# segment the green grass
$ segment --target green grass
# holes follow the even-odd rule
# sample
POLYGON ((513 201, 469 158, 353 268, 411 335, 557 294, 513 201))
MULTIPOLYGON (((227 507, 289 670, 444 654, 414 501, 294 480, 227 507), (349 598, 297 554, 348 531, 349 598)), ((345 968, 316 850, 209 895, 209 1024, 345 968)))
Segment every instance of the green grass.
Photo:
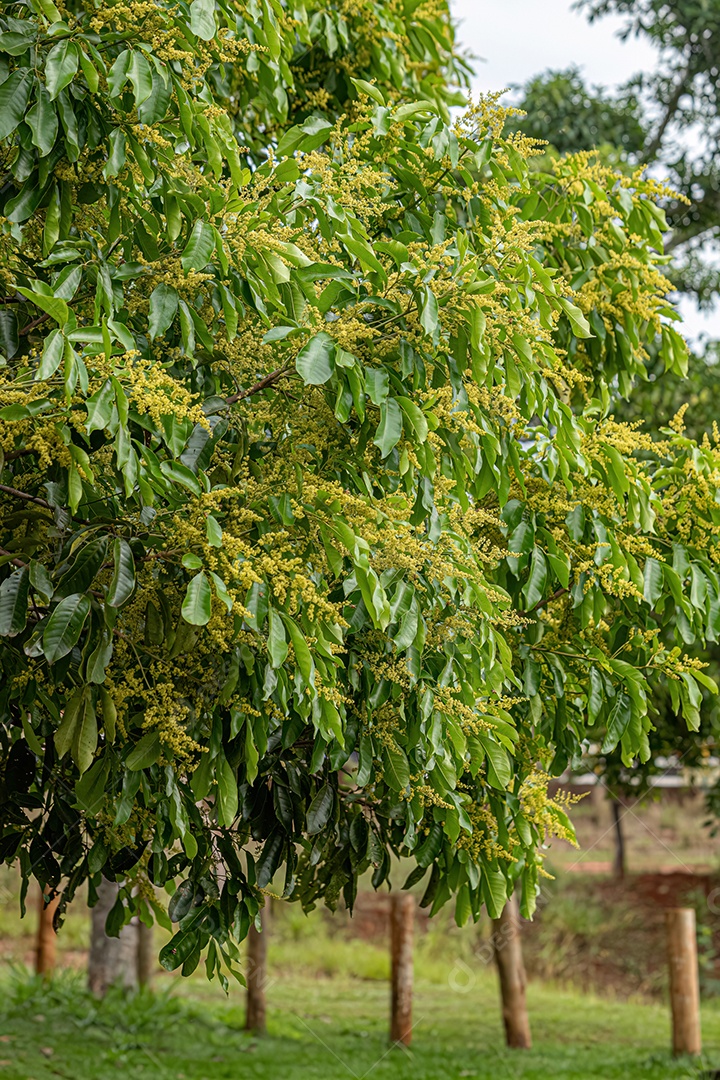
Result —
MULTIPOLYGON (((413 1050, 387 1049, 387 985, 345 976, 327 979, 277 974, 268 992, 269 1036, 259 1040, 242 1033, 243 995, 238 988, 227 999, 214 987, 193 979, 190 983, 167 980, 168 990, 127 999, 116 993, 98 1003, 84 991, 80 977, 65 975, 49 985, 19 974, 1 986, 0 1031, 0 1078, 7 1080, 105 1080, 122 1075, 138 1080, 276 1080, 351 1080, 369 1076, 374 1080, 455 1080, 461 1076, 481 1080, 556 1080, 688 1078, 708 1075, 690 1062, 674 1062, 666 1051, 669 1034, 667 1010, 659 1005, 610 1001, 539 985, 530 987, 529 1002, 535 1042, 532 1052, 509 1052, 503 1047, 495 979, 491 970, 480 971, 471 990, 463 992, 422 979, 416 989, 413 1050)), ((720 1067, 720 1010, 713 1007, 704 1010, 703 1021, 708 1066, 720 1067)))

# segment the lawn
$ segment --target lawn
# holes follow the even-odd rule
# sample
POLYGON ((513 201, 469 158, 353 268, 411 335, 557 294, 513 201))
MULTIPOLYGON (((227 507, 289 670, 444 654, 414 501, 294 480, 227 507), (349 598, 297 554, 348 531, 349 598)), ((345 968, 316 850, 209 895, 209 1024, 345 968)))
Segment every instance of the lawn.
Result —
MULTIPOLYGON (((9 976, 2 988, 0 1015, 0 1077, 4 1080, 106 1080, 123 1074, 137 1080, 277 1080, 362 1080, 454 1080, 461 1077, 491 1080, 531 1078, 658 1080, 716 1075, 687 1062, 674 1062, 666 1051, 670 1027, 663 1005, 613 1001, 537 985, 528 994, 536 1047, 530 1052, 508 1052, 503 1045, 493 971, 479 971, 471 989, 460 989, 461 971, 456 970, 448 985, 418 979, 413 1050, 387 1049, 387 987, 381 982, 348 977, 315 978, 277 973, 268 991, 270 1035, 260 1040, 243 1034, 243 993, 238 987, 227 999, 216 987, 167 979, 158 992, 126 1000, 115 994, 99 1004, 84 992, 80 975, 66 974, 48 986, 26 975, 9 976)), ((720 1067, 720 1008, 712 1004, 704 1010, 703 1027, 707 1050, 705 1069, 720 1067)))

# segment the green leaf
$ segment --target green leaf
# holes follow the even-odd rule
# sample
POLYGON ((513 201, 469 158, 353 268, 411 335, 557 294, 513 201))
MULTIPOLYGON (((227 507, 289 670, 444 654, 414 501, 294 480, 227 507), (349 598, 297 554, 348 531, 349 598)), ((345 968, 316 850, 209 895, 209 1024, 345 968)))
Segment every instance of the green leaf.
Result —
POLYGON ((198 944, 199 936, 197 930, 180 929, 161 950, 159 954, 159 962, 165 970, 172 971, 182 966, 192 954, 198 944))
POLYGON ((190 30, 197 36, 206 41, 210 41, 214 38, 217 31, 215 19, 215 0, 193 0, 190 6, 190 30))
POLYGON ((86 595, 72 594, 63 599, 52 612, 43 633, 43 651, 47 662, 51 664, 69 653, 77 643, 90 610, 90 600, 86 595))
POLYGON ((63 711, 61 722, 54 735, 54 740, 56 751, 61 759, 69 752, 74 741, 76 727, 81 717, 81 707, 83 703, 83 690, 77 690, 68 700, 63 711))
POLYGON ((382 94, 378 88, 372 84, 362 79, 351 78, 350 80, 359 92, 360 94, 364 94, 370 97, 380 105, 385 106, 385 100, 382 94))
POLYGON ((160 465, 161 472, 170 480, 174 483, 179 484, 189 490, 194 494, 199 495, 203 492, 198 480, 194 473, 186 466, 177 461, 162 461, 160 465))
POLYGON ((32 73, 26 69, 13 72, 0 86, 0 140, 4 140, 13 132, 24 117, 33 81, 32 73))
POLYGON ((78 721, 75 726, 71 751, 72 757, 81 775, 89 769, 92 763, 98 740, 97 718, 90 688, 86 686, 83 697, 83 705, 80 711, 78 721))
POLYGON ((44 339, 41 361, 35 376, 36 381, 49 379, 55 372, 62 362, 65 345, 65 339, 60 329, 55 329, 44 339))
POLYGON ((151 341, 165 333, 172 323, 178 308, 178 295, 176 289, 164 283, 160 283, 151 294, 149 304, 149 329, 151 341))
POLYGON ((110 762, 106 754, 92 764, 79 781, 75 785, 75 793, 78 807, 87 813, 94 815, 99 812, 104 802, 110 766, 110 762))
POLYGON ((436 859, 441 850, 443 843, 444 835, 442 827, 438 823, 433 823, 425 839, 415 853, 415 858, 420 868, 427 868, 436 859))
POLYGON ((488 914, 493 919, 499 919, 507 901, 507 881, 502 871, 483 867, 482 874, 482 891, 488 914))
POLYGON ((77 45, 69 40, 62 40, 50 50, 46 57, 45 74, 46 85, 50 100, 54 100, 58 95, 72 80, 77 72, 79 59, 77 45))
POLYGON ((196 891, 196 887, 195 883, 189 880, 185 880, 178 886, 169 903, 168 908, 168 913, 169 917, 172 922, 180 922, 191 910, 196 891))
POLYGON ((659 561, 651 557, 647 557, 645 561, 644 572, 644 598, 651 607, 655 606, 663 591, 664 578, 662 565, 659 561))
POLYGON ((405 791, 410 781, 409 766, 407 758, 403 750, 398 747, 389 747, 385 746, 382 751, 383 770, 386 783, 394 790, 400 792, 405 791))
POLYGON ((299 353, 296 360, 296 369, 303 379, 306 385, 322 385, 330 379, 334 370, 335 341, 326 332, 322 331, 313 337, 299 353))
POLYGON ((615 704, 610 714, 606 733, 601 750, 602 754, 609 753, 615 749, 629 726, 632 716, 631 701, 627 694, 622 692, 617 695, 615 704))
POLYGON ((265 888, 271 881, 280 863, 285 847, 285 840, 283 834, 280 830, 275 830, 266 840, 256 868, 258 887, 265 888))
POLYGON ((268 653, 272 668, 280 668, 287 657, 288 649, 283 621, 273 607, 268 608, 268 624, 269 628, 268 639, 268 653))
POLYGON ((142 105, 151 95, 153 88, 152 70, 146 56, 139 50, 133 50, 127 72, 127 77, 133 85, 136 108, 142 105))
POLYGON ((109 606, 115 608, 121 607, 131 596, 135 586, 135 568, 132 550, 128 542, 121 538, 116 538, 113 544, 114 573, 106 597, 106 601, 109 606))
POLYGON ((534 546, 531 558, 529 577, 523 589, 527 610, 532 610, 544 597, 547 578, 547 564, 544 554, 540 548, 534 546))
POLYGON ((207 624, 211 617, 211 602, 212 596, 209 582, 204 572, 200 572, 192 578, 187 588, 181 611, 184 619, 188 624, 201 626, 207 624))
POLYGON ((30 581, 28 569, 24 567, 15 571, 0 584, 0 635, 8 637, 16 636, 25 629, 27 618, 28 597, 30 581))
POLYGON ((48 604, 53 596, 54 589, 54 585, 46 569, 43 564, 33 559, 29 565, 30 584, 43 602, 48 604))
POLYGON ((104 630, 98 644, 88 658, 86 665, 86 677, 89 683, 102 684, 105 679, 106 668, 110 661, 113 651, 113 636, 109 630, 104 630))
POLYGON ((594 337, 587 319, 578 307, 565 298, 559 298, 560 305, 567 316, 576 337, 581 338, 589 338, 594 337))
POLYGON ((115 399, 115 391, 110 379, 106 379, 100 388, 87 400, 86 405, 88 418, 86 428, 88 434, 98 430, 105 430, 109 424, 112 416, 115 399))
POLYGON ((107 549, 107 537, 101 536, 91 541, 80 549, 69 568, 65 571, 59 581, 55 592, 56 598, 60 599, 74 593, 81 593, 86 592, 104 562, 107 549))
POLYGON ((181 258, 183 269, 187 272, 191 270, 201 271, 206 267, 215 248, 215 236, 211 226, 197 219, 181 258))
POLYGON ((324 784, 317 793, 313 799, 307 812, 306 831, 310 836, 320 833, 325 827, 329 821, 332 813, 334 802, 334 793, 332 787, 328 784, 324 784))
POLYGON ((223 753, 219 754, 216 764, 216 776, 218 792, 218 821, 221 827, 230 828, 238 812, 238 790, 236 777, 234 771, 223 753))
POLYGON ((400 406, 395 399, 389 398, 380 407, 380 420, 373 443, 380 448, 382 458, 386 458, 401 438, 403 428, 402 413, 400 406))
POLYGON ((512 777, 512 771, 510 759, 505 749, 488 736, 479 733, 478 738, 487 754, 487 772, 489 784, 498 790, 505 790, 510 784, 512 777))
POLYGON ((62 326, 67 323, 69 310, 65 301, 53 296, 48 296, 23 287, 18 287, 17 291, 30 300, 38 307, 62 326))
POLYGON ((0 309, 0 351, 7 361, 15 355, 19 346, 19 338, 17 317, 14 311, 6 309, 0 309))
POLYGON ((157 762, 162 752, 162 744, 157 731, 150 731, 143 735, 126 759, 126 767, 131 771, 138 771, 148 768, 157 762))

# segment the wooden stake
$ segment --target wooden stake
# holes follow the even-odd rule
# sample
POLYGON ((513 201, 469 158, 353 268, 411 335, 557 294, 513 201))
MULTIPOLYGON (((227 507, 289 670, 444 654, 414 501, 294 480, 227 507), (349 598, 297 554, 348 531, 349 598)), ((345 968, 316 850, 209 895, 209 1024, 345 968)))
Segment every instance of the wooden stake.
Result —
POLYGON ((673 1052, 675 1056, 686 1054, 699 1055, 702 1050, 699 1003, 699 982, 697 952, 695 910, 690 908, 674 908, 666 912, 672 1022, 673 1052))
POLYGON ((616 878, 623 879, 625 876, 626 862, 625 855, 625 840, 622 822, 621 804, 616 797, 611 796, 611 801, 613 822, 615 839, 615 851, 613 861, 613 873, 616 878))
POLYGON ((517 899, 514 894, 507 903, 499 919, 493 921, 493 944, 499 976, 502 1004, 502 1013, 508 1048, 531 1049, 532 1041, 526 1002, 526 978, 522 954, 520 931, 520 919, 517 899))
POLYGON ((138 930, 137 973, 139 986, 150 986, 155 968, 156 958, 153 943, 153 928, 145 925, 142 921, 138 921, 138 930))
POLYGON ((390 921, 391 961, 391 1013, 390 1036, 391 1042, 409 1046, 411 1042, 412 1028, 413 984, 413 949, 414 901, 413 896, 406 892, 392 893, 390 921))
POLYGON ((258 932, 254 925, 251 925, 247 940, 246 1005, 246 1013, 245 1030, 251 1031, 257 1034, 264 1034, 266 1030, 266 1001, 265 997, 268 919, 264 909, 261 913, 262 932, 258 932))
POLYGON ((53 918, 60 899, 59 894, 45 904, 42 887, 41 886, 38 905, 38 926, 35 956, 35 970, 37 974, 47 976, 52 973, 56 965, 56 941, 57 937, 53 925, 53 918))

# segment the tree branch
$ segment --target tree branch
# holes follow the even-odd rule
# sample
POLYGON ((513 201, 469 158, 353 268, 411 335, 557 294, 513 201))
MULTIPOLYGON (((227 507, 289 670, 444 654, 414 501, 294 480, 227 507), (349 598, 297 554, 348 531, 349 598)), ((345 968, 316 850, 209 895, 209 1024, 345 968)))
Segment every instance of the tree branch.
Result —
POLYGON ((12 564, 19 568, 24 568, 28 565, 20 559, 13 556, 11 552, 7 551, 6 549, 0 548, 0 556, 4 557, 6 556, 10 556, 10 560, 12 564))
POLYGON ((647 165, 653 161, 661 147, 665 133, 674 116, 677 111, 681 97, 686 91, 687 80, 690 75, 692 62, 692 56, 683 73, 680 77, 667 104, 665 113, 661 122, 650 142, 645 145, 642 152, 644 161, 647 165))
POLYGON ((230 405, 247 398, 273 385, 283 377, 291 373, 294 369, 294 365, 288 365, 277 369, 258 381, 256 384, 225 399, 226 404, 230 405))
POLYGON ((0 490, 8 494, 24 500, 33 502, 47 509, 52 510, 52 508, 47 501, 14 488, 1 484, 0 485, 0 490))
POLYGON ((569 588, 561 587, 548 597, 542 598, 530 609, 520 614, 529 615, 569 592, 569 588))

